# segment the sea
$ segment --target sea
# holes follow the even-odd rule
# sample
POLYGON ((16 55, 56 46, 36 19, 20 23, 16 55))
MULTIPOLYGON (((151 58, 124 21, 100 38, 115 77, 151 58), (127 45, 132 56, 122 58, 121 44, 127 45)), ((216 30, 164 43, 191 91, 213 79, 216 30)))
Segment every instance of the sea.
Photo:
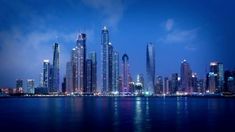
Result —
POLYGON ((224 132, 235 132, 235 98, 225 97, 128 97, 130 96, 122 97, 94 96, 84 96, 82 97, 73 96, 69 97, 0 97, 0 132, 7 132, 11 131, 18 132, 18 131, 27 132, 85 132, 89 131, 94 132, 160 132, 171 132, 175 131, 182 132, 189 132, 193 131, 202 132, 206 131, 211 132, 219 131, 224 132))

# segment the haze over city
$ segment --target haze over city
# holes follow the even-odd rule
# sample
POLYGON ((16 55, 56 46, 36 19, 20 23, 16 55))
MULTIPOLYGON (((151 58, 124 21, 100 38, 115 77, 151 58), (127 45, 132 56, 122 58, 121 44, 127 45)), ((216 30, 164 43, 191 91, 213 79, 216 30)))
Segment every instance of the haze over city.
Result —
POLYGON ((235 2, 231 1, 222 1, 218 0, 212 1, 195 0, 189 1, 184 0, 167 2, 162 0, 156 1, 132 0, 128 1, 120 0, 111 1, 107 0, 56 1, 50 0, 48 2, 42 1, 25 0, 12 2, 5 0, 1 0, 0 19, 1 23, 0 28, 0 59, 1 63, 0 74, 0 87, 15 87, 15 81, 17 78, 26 79, 33 78, 38 83, 42 69, 42 63, 44 59, 48 59, 52 60, 53 44, 57 41, 60 45, 60 60, 61 80, 65 73, 65 66, 71 55, 71 50, 76 44, 77 35, 81 32, 87 33, 87 41, 86 45, 88 50, 97 52, 98 72, 98 78, 100 78, 101 60, 101 29, 105 26, 109 27, 110 41, 115 48, 122 56, 125 52, 129 55, 130 71, 134 79, 138 73, 146 74, 146 43, 151 42, 155 45, 156 65, 156 75, 170 76, 171 73, 180 72, 180 64, 182 60, 186 59, 194 72, 198 73, 199 77, 205 77, 209 69, 209 62, 218 60, 224 64, 224 69, 233 69, 235 65, 233 54, 235 50, 235 41, 234 37, 235 31, 235 19, 234 10, 235 2))

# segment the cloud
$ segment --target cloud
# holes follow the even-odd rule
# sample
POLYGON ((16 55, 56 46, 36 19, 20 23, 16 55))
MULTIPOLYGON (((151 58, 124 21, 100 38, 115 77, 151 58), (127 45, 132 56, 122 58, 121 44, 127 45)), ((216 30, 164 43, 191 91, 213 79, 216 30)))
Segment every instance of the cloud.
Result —
POLYGON ((175 45, 175 44, 184 46, 185 51, 186 50, 195 51, 197 49, 195 45, 197 45, 195 44, 199 41, 198 38, 199 29, 198 27, 191 29, 177 29, 173 30, 172 29, 172 27, 170 26, 169 25, 171 25, 170 23, 168 26, 170 27, 167 29, 171 29, 173 31, 169 32, 167 32, 165 36, 161 39, 159 41, 164 44, 166 44, 175 45))
POLYGON ((165 27, 167 31, 171 31, 174 25, 174 20, 172 19, 168 19, 165 24, 165 27))
POLYGON ((61 69, 61 77, 65 68, 65 64, 70 56, 67 49, 66 48, 65 43, 67 44, 72 42, 76 43, 73 40, 76 38, 75 33, 60 33, 56 31, 50 30, 44 32, 36 31, 32 31, 28 33, 25 33, 17 29, 12 30, 4 31, 0 31, 0 42, 2 46, 0 50, 0 59, 1 63, 0 74, 1 72, 0 79, 0 85, 9 86, 14 86, 13 83, 16 78, 20 78, 25 79, 32 78, 38 81, 40 72, 42 72, 42 63, 44 59, 49 59, 52 63, 53 48, 53 44, 57 41, 55 36, 58 36, 59 43, 61 47, 60 65, 61 69), (3 82, 3 80, 7 80, 9 82, 3 82))
POLYGON ((124 9, 124 4, 123 0, 82 0, 84 4, 102 13, 103 16, 104 14, 104 23, 109 24, 107 25, 116 28, 121 19, 123 15, 124 9))

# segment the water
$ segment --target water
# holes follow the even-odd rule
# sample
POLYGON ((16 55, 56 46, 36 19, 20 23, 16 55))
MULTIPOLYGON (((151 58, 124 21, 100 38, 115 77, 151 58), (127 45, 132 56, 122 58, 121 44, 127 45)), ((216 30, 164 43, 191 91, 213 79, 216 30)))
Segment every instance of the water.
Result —
POLYGON ((0 130, 11 131, 74 131, 78 132, 83 131, 134 131, 138 132, 143 131, 203 131, 235 131, 235 98, 211 98, 202 97, 204 98, 192 97, 142 97, 50 97, 48 98, 0 98, 0 130))

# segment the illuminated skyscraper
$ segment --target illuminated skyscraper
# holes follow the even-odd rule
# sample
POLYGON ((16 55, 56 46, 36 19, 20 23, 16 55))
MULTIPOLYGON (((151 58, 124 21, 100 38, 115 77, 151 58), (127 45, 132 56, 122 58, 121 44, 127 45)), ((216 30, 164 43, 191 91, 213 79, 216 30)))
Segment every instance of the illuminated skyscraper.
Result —
POLYGON ((143 86, 141 87, 144 88, 144 75, 142 74, 137 74, 137 83, 139 83, 143 86))
POLYGON ((181 63, 180 74, 181 72, 181 81, 180 90, 178 91, 183 92, 188 92, 186 93, 191 94, 192 92, 192 71, 189 64, 186 60, 183 60, 181 63))
POLYGON ((92 92, 92 60, 91 59, 87 59, 86 62, 86 82, 87 80, 86 84, 86 88, 84 89, 84 93, 87 94, 91 94, 92 92))
POLYGON ((147 79, 145 89, 145 91, 149 93, 150 95, 153 94, 154 94, 155 85, 154 87, 155 79, 155 49, 153 44, 152 43, 148 43, 150 44, 147 44, 146 55, 146 63, 147 79))
POLYGON ((51 67, 49 60, 44 60, 43 63, 43 72, 42 83, 42 87, 49 88, 49 86, 52 86, 48 83, 50 83, 50 79, 51 79, 50 75, 50 71, 51 67))
POLYGON ((215 79, 215 83, 216 91, 214 91, 218 93, 223 91, 224 79, 224 73, 223 64, 219 62, 214 61, 216 62, 211 62, 210 65, 210 72, 214 73, 215 79))
POLYGON ((110 66, 109 62, 110 58, 109 55, 110 53, 109 48, 110 50, 109 46, 110 48, 109 41, 109 32, 107 28, 108 27, 104 27, 101 32, 101 45, 102 49, 101 54, 101 59, 102 63, 101 65, 102 69, 101 72, 102 70, 101 76, 102 82, 101 80, 102 84, 102 92, 105 93, 111 92, 109 87, 110 86, 109 82, 110 78, 109 79, 110 73, 110 69, 109 65, 110 66))
POLYGON ((35 90, 34 89, 34 80, 32 79, 28 79, 27 82, 27 89, 26 93, 30 94, 34 94, 35 90))
POLYGON ((67 62, 66 67, 66 92, 70 94, 71 93, 76 91, 74 91, 73 82, 74 80, 73 75, 73 71, 71 62, 69 62, 71 61, 67 62))
POLYGON ((108 91, 109 93, 114 91, 113 90, 113 88, 112 90, 113 86, 112 84, 113 82, 113 47, 111 43, 109 43, 108 46, 108 91))
POLYGON ((216 91, 216 74, 213 72, 209 72, 208 77, 208 82, 209 80, 208 85, 208 89, 209 93, 214 94, 216 91))
POLYGON ((53 60, 53 65, 52 76, 53 74, 52 79, 52 87, 49 87, 49 92, 53 93, 55 92, 59 92, 59 79, 60 81, 59 75, 60 77, 59 70, 59 44, 57 43, 55 43, 53 49, 54 47, 53 60))
POLYGON ((67 65, 67 71, 68 69, 67 73, 68 71, 67 75, 68 73, 67 81, 71 83, 72 84, 68 84, 67 91, 70 92, 79 92, 79 84, 78 86, 79 82, 78 79, 79 81, 78 67, 79 69, 78 64, 78 48, 76 47, 72 49, 71 60, 72 61, 68 64, 67 65))
POLYGON ((122 92, 130 92, 129 85, 129 56, 128 58, 127 54, 124 54, 122 57, 122 68, 123 66, 122 71, 122 92))
POLYGON ((80 33, 78 36, 77 44, 78 50, 78 84, 79 86, 78 85, 79 92, 84 92, 84 91, 86 87, 86 34, 84 33, 80 33))
POLYGON ((90 52, 89 54, 89 58, 92 62, 91 69, 92 67, 91 71, 92 75, 91 74, 92 78, 91 77, 92 81, 92 83, 91 81, 92 85, 92 90, 93 94, 95 92, 97 92, 97 61, 96 52, 90 52))
POLYGON ((113 62, 112 66, 113 64, 112 69, 113 69, 112 72, 113 78, 112 87, 112 91, 116 92, 117 91, 119 90, 118 86, 119 76, 119 53, 117 51, 113 51, 113 62))

